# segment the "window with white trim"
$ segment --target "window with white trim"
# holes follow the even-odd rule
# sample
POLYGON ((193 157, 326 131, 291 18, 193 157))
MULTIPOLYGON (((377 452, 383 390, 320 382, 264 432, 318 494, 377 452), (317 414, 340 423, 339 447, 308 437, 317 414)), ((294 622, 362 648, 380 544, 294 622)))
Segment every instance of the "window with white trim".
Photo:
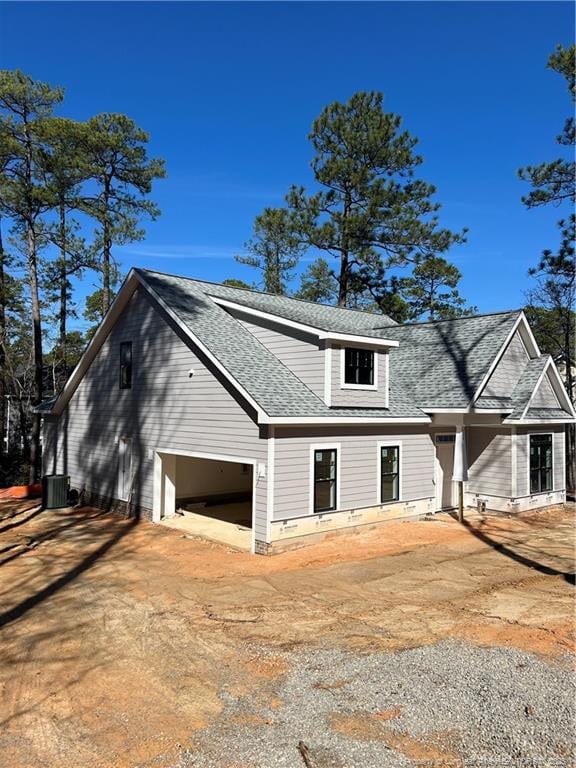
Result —
POLYGON ((337 510, 337 450, 332 448, 314 450, 313 465, 314 469, 313 490, 314 498, 313 505, 314 513, 337 510))
POLYGON ((363 386, 374 386, 374 351, 366 349, 350 347, 346 347, 344 351, 344 383, 347 384, 363 386))
POLYGON ((530 493, 539 493, 553 490, 553 449, 552 434, 534 434, 530 436, 530 493))
POLYGON ((380 446, 380 503, 386 503, 400 500, 400 447, 397 445, 380 446))

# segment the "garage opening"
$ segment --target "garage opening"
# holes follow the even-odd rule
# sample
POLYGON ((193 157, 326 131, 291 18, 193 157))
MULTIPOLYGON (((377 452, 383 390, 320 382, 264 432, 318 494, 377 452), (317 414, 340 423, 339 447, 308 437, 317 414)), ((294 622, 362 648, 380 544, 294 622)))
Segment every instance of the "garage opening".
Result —
POLYGON ((156 481, 160 483, 159 493, 161 497, 160 522, 180 530, 189 535, 197 535, 242 549, 251 550, 252 544, 254 467, 252 463, 187 455, 159 453, 160 471, 156 481))

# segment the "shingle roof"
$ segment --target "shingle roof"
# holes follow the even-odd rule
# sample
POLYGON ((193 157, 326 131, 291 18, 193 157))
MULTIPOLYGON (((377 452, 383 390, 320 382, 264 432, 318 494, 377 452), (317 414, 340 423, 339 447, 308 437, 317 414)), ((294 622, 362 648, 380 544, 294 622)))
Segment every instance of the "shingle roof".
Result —
POLYGON ((511 395, 511 407, 514 409, 508 418, 511 420, 516 420, 521 418, 542 373, 549 360, 549 356, 545 355, 528 361, 522 376, 511 395))
POLYGON ((391 381, 398 378, 414 397, 414 401, 420 408, 462 408, 468 406, 487 372, 520 315, 520 310, 489 315, 482 315, 437 322, 406 325, 380 329, 375 331, 379 335, 399 341, 400 345, 390 356, 391 381))
POLYGON ((396 325, 395 321, 385 315, 324 305, 302 300, 211 283, 194 280, 190 280, 205 294, 237 303, 250 308, 274 314, 280 317, 323 330, 341 333, 364 334, 372 335, 371 331, 375 327, 392 327, 396 325))
POLYGON ((143 270, 136 270, 139 275, 156 294, 178 317, 268 415, 274 417, 332 417, 339 415, 356 418, 425 418, 424 414, 416 407, 399 382, 390 388, 389 408, 346 408, 344 413, 331 409, 240 323, 225 310, 217 305, 208 294, 207 285, 213 290, 213 285, 189 279, 143 270))
POLYGON ((526 420, 532 420, 530 419, 549 421, 560 419, 564 420, 571 419, 571 415, 562 409, 560 408, 529 408, 526 415, 526 420))

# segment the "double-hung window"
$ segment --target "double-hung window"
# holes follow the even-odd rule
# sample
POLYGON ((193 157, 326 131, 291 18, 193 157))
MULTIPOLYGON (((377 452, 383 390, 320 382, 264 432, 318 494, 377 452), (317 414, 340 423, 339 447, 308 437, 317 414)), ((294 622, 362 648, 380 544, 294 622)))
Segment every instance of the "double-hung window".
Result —
POLYGON ((534 434, 530 436, 530 494, 551 491, 553 487, 553 446, 551 434, 534 434))
POLYGON ((348 347, 344 349, 344 385, 363 386, 373 387, 374 383, 374 351, 366 349, 348 347))
POLYGON ((130 341, 120 342, 120 357, 119 380, 119 389, 130 389, 132 384, 132 342, 130 341))
POLYGON ((313 453, 313 506, 314 512, 323 512, 336 510, 337 506, 337 449, 333 448, 328 448, 324 449, 315 449, 313 453))
POLYGON ((399 501, 400 497, 400 448, 397 444, 390 446, 381 446, 379 458, 380 464, 380 503, 399 501))

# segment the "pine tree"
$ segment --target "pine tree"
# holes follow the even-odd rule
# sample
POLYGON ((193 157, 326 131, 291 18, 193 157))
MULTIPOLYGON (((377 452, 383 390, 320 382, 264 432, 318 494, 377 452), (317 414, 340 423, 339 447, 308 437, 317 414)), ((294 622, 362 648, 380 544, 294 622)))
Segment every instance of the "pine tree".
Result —
MULTIPOLYGON (((14 229, 25 239, 27 247, 27 263, 30 288, 34 382, 33 405, 39 405, 43 396, 43 350, 38 271, 38 240, 42 214, 54 206, 54 198, 50 190, 45 186, 42 175, 42 128, 45 120, 50 117, 53 107, 63 99, 62 90, 40 82, 35 82, 21 71, 0 71, 0 163, 2 170, 0 181, 0 206, 2 213, 14 221, 14 229)), ((30 484, 38 480, 40 465, 40 414, 35 414, 32 419, 32 429, 30 451, 30 484)))
MULTIPOLYGON (((560 365, 568 393, 573 403, 576 395, 574 377, 574 312, 576 267, 575 252, 576 220, 573 211, 576 200, 576 163, 574 159, 574 150, 576 142, 576 129, 573 114, 565 122, 562 132, 556 139, 558 146, 569 148, 569 156, 520 169, 519 177, 531 185, 531 191, 521 199, 529 209, 545 205, 570 205, 571 214, 557 223, 561 233, 560 244, 556 252, 550 249, 544 250, 536 267, 529 270, 529 274, 536 278, 537 286, 528 293, 529 305, 526 312, 534 324, 534 331, 543 351, 552 355, 560 365)), ((573 103, 576 99, 576 45, 566 47, 558 46, 548 61, 548 67, 565 78, 573 103)), ((571 424, 567 431, 567 448, 568 486, 573 489, 575 485, 576 429, 571 424)))
POLYGON ((310 264, 300 278, 300 287, 295 297, 318 303, 332 304, 336 302, 338 295, 338 283, 326 259, 320 257, 310 264))
POLYGON ((430 257, 420 262, 415 266, 411 276, 404 279, 402 289, 404 298, 408 304, 411 319, 419 319, 425 315, 428 320, 447 319, 477 313, 477 307, 466 307, 465 299, 460 296, 457 286, 462 276, 458 268, 441 257, 430 257))
POLYGON ((151 192, 154 180, 165 177, 164 160, 148 158, 146 146, 150 136, 125 115, 105 113, 92 118, 86 123, 83 174, 97 186, 95 194, 83 197, 82 209, 95 219, 98 225, 95 235, 95 249, 99 257, 99 268, 102 274, 101 317, 107 312, 112 300, 112 280, 114 264, 112 250, 114 244, 121 245, 143 239, 144 231, 140 225, 141 218, 148 217, 154 220, 160 213, 159 208, 145 196, 151 192))
POLYGON ((376 92, 358 92, 345 104, 336 102, 326 107, 314 123, 310 137, 315 153, 312 164, 315 181, 323 189, 313 194, 307 194, 304 188, 293 186, 286 199, 297 223, 301 241, 309 247, 324 251, 339 259, 338 282, 338 305, 348 306, 354 293, 358 294, 359 288, 369 290, 380 306, 386 304, 386 290, 382 290, 387 268, 406 264, 447 251, 453 243, 464 242, 464 232, 458 234, 438 227, 439 204, 432 201, 435 187, 413 177, 423 159, 415 153, 416 139, 401 129, 401 117, 383 110, 383 95, 376 92))
POLYGON ((244 245, 248 255, 241 255, 234 257, 238 262, 255 268, 261 275, 261 287, 267 292, 280 295, 286 294, 287 284, 291 279, 295 268, 304 249, 297 236, 291 215, 286 209, 276 208, 265 208, 263 213, 255 218, 253 238, 244 245))

